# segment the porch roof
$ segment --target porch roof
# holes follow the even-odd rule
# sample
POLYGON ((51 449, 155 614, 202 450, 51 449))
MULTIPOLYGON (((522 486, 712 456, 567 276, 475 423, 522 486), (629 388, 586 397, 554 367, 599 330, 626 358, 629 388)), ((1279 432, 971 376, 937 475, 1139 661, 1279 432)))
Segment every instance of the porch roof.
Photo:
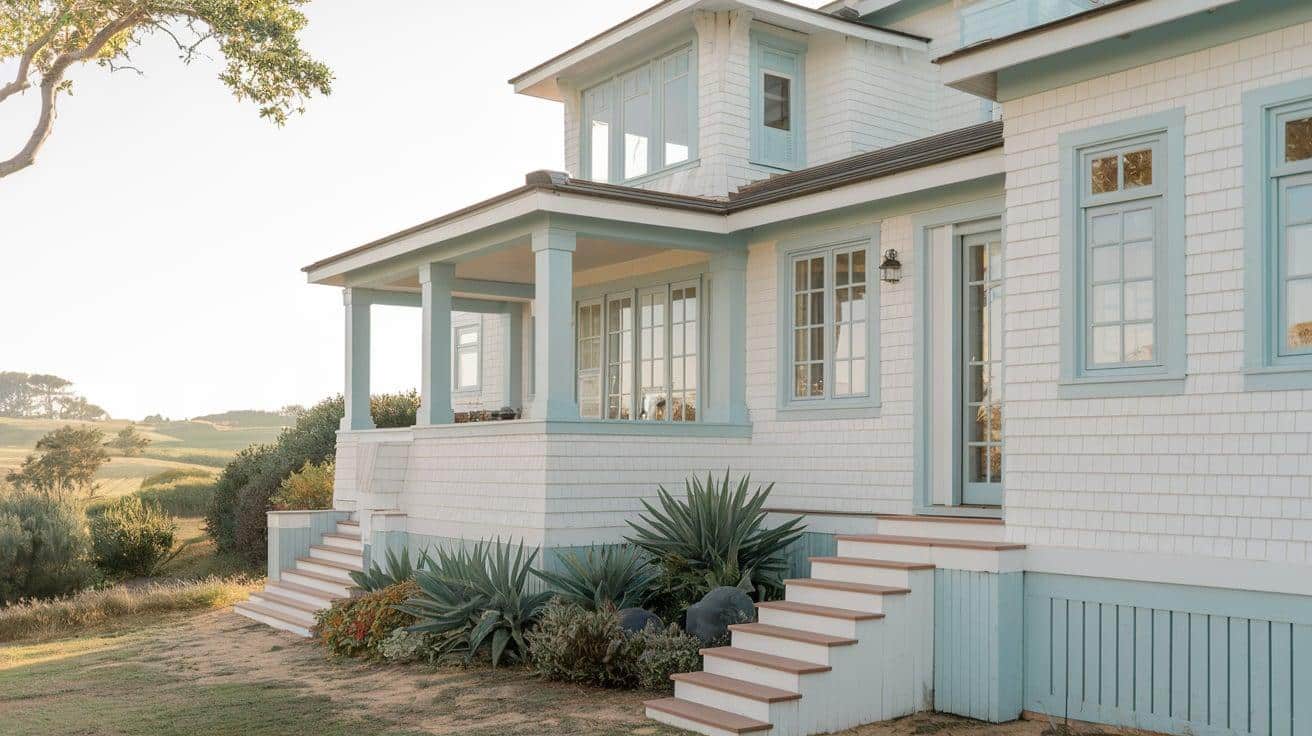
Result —
POLYGON ((683 235, 670 245, 679 248, 679 241, 704 236, 719 238, 752 227, 795 218, 803 211, 811 214, 1002 173, 1001 147, 1003 142, 1001 122, 988 122, 880 149, 746 185, 725 199, 689 196, 571 178, 562 172, 539 171, 528 174, 523 186, 321 260, 302 268, 311 283, 338 283, 346 273, 424 247, 499 228, 513 230, 515 224, 543 217, 578 218, 683 235), (935 176, 899 178, 923 169, 935 176), (957 168, 933 170, 934 166, 957 168))

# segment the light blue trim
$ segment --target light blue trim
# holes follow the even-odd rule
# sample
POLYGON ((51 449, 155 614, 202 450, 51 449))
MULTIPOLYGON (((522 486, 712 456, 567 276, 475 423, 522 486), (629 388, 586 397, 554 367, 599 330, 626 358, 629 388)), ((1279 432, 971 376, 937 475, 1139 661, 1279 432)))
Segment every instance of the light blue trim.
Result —
POLYGON ((749 73, 751 135, 749 147, 749 162, 758 165, 788 171, 800 169, 806 166, 806 111, 805 94, 806 44, 754 30, 751 34, 749 73), (764 143, 767 133, 763 119, 763 79, 766 72, 787 76, 790 81, 790 119, 793 156, 788 159, 771 159, 764 152, 764 143), (794 70, 784 70, 766 67, 762 57, 765 50, 793 57, 794 70))
MULTIPOLYGON (((881 312, 882 281, 879 277, 878 264, 882 261, 880 222, 813 231, 780 240, 776 247, 777 280, 776 285, 777 321, 777 419, 831 419, 846 418, 852 410, 877 410, 880 406, 880 384, 882 373, 880 364, 881 312), (865 243, 867 270, 867 381, 868 394, 864 396, 816 399, 796 399, 792 397, 793 293, 793 258, 808 252, 826 252, 849 247, 858 248, 865 243)), ((832 334, 833 321, 830 294, 832 273, 826 277, 826 335, 832 334)), ((831 340, 827 336, 825 366, 826 386, 832 386, 831 340)))
POLYGON ((1059 135, 1060 164, 1061 320, 1061 367, 1057 396, 1067 399, 1161 395, 1183 392, 1186 365, 1185 318, 1184 108, 1167 111, 1059 135), (1086 149, 1154 135, 1160 136, 1153 150, 1165 149, 1154 161, 1154 187, 1162 187, 1163 231, 1156 240, 1157 307, 1156 350, 1162 361, 1158 366, 1086 369, 1084 351, 1086 333, 1084 328, 1085 300, 1083 223, 1084 219, 1082 154, 1086 149), (1166 182, 1159 179, 1164 164, 1166 182))
POLYGON ((317 510, 313 511, 268 512, 267 517, 276 523, 268 525, 267 546, 267 574, 269 582, 279 581, 282 570, 294 570, 297 558, 308 557, 312 545, 320 544, 324 534, 335 532, 337 523, 349 519, 349 512, 333 510, 317 510))
MULTIPOLYGON (((989 198, 943 207, 918 214, 912 218, 913 248, 912 257, 917 293, 913 303, 913 506, 916 514, 975 516, 993 518, 1002 516, 1002 509, 981 509, 959 506, 961 482, 961 463, 950 462, 954 492, 954 506, 932 505, 929 478, 930 417, 928 409, 930 358, 928 339, 930 328, 927 319, 930 308, 930 294, 935 285, 930 284, 930 261, 928 231, 945 226, 978 225, 995 220, 1004 237, 1004 259, 1005 255, 1005 200, 1001 196, 989 198)), ((960 362, 953 358, 953 406, 960 406, 961 383, 960 362)), ((960 458, 960 418, 954 410, 953 415, 954 458, 960 458)), ((954 233, 951 256, 954 260, 953 273, 960 271, 960 249, 955 242, 959 237, 954 233)), ((960 319, 953 319, 954 345, 960 346, 960 319)), ((960 304, 954 303, 953 315, 961 314, 960 304)), ((1003 452, 1006 457, 1006 441, 1004 432, 1003 452)))
POLYGON ((1024 575, 1019 572, 997 574, 940 568, 934 571, 934 710, 996 723, 1014 720, 1020 716, 1023 694, 1023 633, 1024 575))
POLYGON ((1312 77, 1245 92, 1242 99, 1243 129, 1245 240, 1245 390, 1288 390, 1312 388, 1312 355, 1279 355, 1278 338, 1282 331, 1278 317, 1278 290, 1275 286, 1278 276, 1279 247, 1273 187, 1274 153, 1280 148, 1270 139, 1272 118, 1282 107, 1312 102, 1312 77))

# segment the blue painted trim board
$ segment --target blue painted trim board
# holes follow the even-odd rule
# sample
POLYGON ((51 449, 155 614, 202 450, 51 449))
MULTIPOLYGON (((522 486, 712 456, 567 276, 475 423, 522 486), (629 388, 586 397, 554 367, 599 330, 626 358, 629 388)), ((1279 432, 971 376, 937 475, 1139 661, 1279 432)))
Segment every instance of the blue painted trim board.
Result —
POLYGON ((934 574, 934 706, 936 710, 991 722, 1004 722, 1019 718, 1022 702, 1022 637, 1023 573, 993 573, 939 569, 934 574))

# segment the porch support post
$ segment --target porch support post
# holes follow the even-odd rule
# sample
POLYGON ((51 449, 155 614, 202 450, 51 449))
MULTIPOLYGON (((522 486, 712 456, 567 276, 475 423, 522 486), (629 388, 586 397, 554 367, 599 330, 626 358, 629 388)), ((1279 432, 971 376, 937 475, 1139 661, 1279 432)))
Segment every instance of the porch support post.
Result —
POLYGON ((452 288, 455 277, 455 264, 438 262, 422 265, 419 270, 419 279, 421 286, 422 334, 421 400, 417 421, 419 425, 451 424, 454 420, 451 399, 452 288))
POLYGON ((340 425, 342 430, 366 430, 375 428, 370 411, 371 299, 365 290, 346 288, 342 291, 345 310, 345 370, 344 399, 345 413, 340 425))
POLYGON ((532 418, 554 420, 579 419, 579 412, 573 389, 574 340, 572 332, 573 290, 573 257, 577 239, 574 231, 547 226, 532 232, 532 244, 535 260, 535 370, 536 386, 532 418))
POLYGON ((708 346, 709 395, 706 410, 707 421, 718 423, 745 424, 748 420, 746 405, 746 275, 747 255, 744 251, 713 255, 710 265, 712 288, 710 321, 715 337, 708 346))
POLYGON ((504 405, 513 409, 523 409, 522 393, 523 379, 523 344, 524 340, 523 325, 524 308, 522 304, 512 302, 506 304, 507 323, 505 345, 505 378, 504 405))

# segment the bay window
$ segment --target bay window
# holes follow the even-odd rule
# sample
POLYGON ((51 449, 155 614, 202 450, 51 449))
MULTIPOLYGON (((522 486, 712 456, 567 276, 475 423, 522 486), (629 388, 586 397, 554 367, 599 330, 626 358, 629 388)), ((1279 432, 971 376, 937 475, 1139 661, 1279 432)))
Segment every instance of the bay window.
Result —
POLYGON ((581 95, 583 124, 580 134, 584 175, 595 181, 617 183, 632 180, 690 160, 695 156, 696 110, 695 57, 692 47, 683 47, 585 90, 581 95))

